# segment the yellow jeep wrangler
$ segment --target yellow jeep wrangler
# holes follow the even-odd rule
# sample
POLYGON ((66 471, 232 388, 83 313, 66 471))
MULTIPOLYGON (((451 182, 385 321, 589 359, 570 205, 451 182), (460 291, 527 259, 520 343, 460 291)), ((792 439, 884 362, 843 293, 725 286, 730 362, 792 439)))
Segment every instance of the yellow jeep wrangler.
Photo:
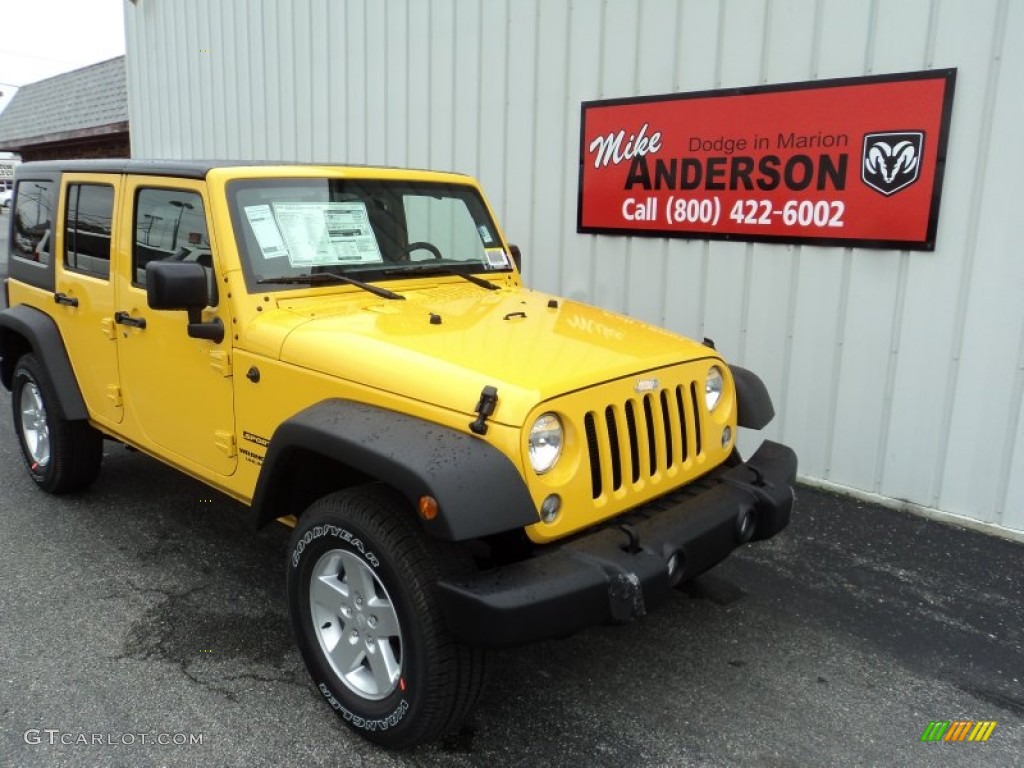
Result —
POLYGON ((0 313, 0 381, 12 392, 13 418, 29 474, 42 490, 56 494, 84 489, 98 476, 106 438, 146 453, 246 504, 256 527, 278 519, 294 527, 286 566, 289 609, 296 641, 318 691, 347 723, 374 742, 407 747, 456 729, 479 699, 488 648, 566 635, 591 625, 634 620, 664 600, 671 588, 709 568, 745 542, 772 537, 789 523, 797 458, 786 446, 767 442, 745 463, 735 448, 737 427, 764 428, 775 412, 758 377, 723 360, 712 347, 606 311, 523 288, 517 262, 476 182, 458 174, 365 167, 102 160, 20 164, 11 218, 7 309, 0 313))

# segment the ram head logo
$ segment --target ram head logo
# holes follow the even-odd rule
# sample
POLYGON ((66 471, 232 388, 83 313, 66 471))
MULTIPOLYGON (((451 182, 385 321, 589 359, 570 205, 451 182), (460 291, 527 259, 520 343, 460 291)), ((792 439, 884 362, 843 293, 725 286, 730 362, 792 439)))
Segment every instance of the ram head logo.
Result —
POLYGON ((862 180, 868 186, 884 195, 889 196, 914 183, 919 176, 924 140, 924 133, 919 131, 907 131, 903 132, 891 132, 871 133, 864 135, 862 166, 862 180))

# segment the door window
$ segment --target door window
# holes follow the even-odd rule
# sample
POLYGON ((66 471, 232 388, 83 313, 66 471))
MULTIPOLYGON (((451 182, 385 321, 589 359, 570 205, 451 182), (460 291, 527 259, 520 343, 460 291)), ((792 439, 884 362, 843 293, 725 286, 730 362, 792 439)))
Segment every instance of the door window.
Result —
POLYGON ((114 192, 113 186, 92 184, 72 184, 67 189, 67 211, 64 235, 64 265, 73 270, 105 279, 109 278, 114 192))
POLYGON ((135 236, 132 251, 133 284, 144 287, 146 282, 145 267, 151 260, 162 260, 196 261, 209 269, 211 276, 213 267, 211 249, 202 198, 198 193, 190 191, 154 188, 144 188, 139 190, 136 197, 134 227, 135 236))

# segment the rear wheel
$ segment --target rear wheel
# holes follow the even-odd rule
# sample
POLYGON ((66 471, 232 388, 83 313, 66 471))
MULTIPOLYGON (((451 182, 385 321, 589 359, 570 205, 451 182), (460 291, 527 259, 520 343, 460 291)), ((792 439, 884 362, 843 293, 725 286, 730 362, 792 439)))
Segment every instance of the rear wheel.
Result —
POLYGON ((42 490, 55 494, 81 490, 94 482, 98 475, 102 458, 102 435, 85 421, 69 421, 61 415, 55 388, 45 368, 33 354, 26 354, 19 359, 15 367, 11 387, 14 425, 19 437, 23 455, 32 478, 42 490))
POLYGON ((383 485, 370 485, 335 493, 316 501, 300 519, 292 535, 287 573, 287 592, 292 625, 304 661, 320 693, 349 726, 372 741, 393 748, 410 747, 456 730, 471 712, 484 686, 485 651, 459 644, 446 629, 437 606, 436 586, 439 575, 472 566, 458 549, 445 547, 424 534, 403 497, 383 485))

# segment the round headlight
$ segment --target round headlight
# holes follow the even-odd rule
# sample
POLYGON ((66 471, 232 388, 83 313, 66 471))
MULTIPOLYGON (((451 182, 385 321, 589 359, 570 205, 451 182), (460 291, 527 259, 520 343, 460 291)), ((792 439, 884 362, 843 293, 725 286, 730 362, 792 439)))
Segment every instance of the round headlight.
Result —
POLYGON ((705 385, 705 401, 706 407, 709 412, 714 410, 720 400, 723 388, 723 376, 721 370, 716 366, 712 366, 707 375, 705 385))
POLYGON ((561 454, 563 442, 563 428, 559 419, 554 413, 545 413, 536 419, 529 432, 528 443, 529 458, 533 470, 539 474, 543 474, 548 471, 554 466, 561 454))

